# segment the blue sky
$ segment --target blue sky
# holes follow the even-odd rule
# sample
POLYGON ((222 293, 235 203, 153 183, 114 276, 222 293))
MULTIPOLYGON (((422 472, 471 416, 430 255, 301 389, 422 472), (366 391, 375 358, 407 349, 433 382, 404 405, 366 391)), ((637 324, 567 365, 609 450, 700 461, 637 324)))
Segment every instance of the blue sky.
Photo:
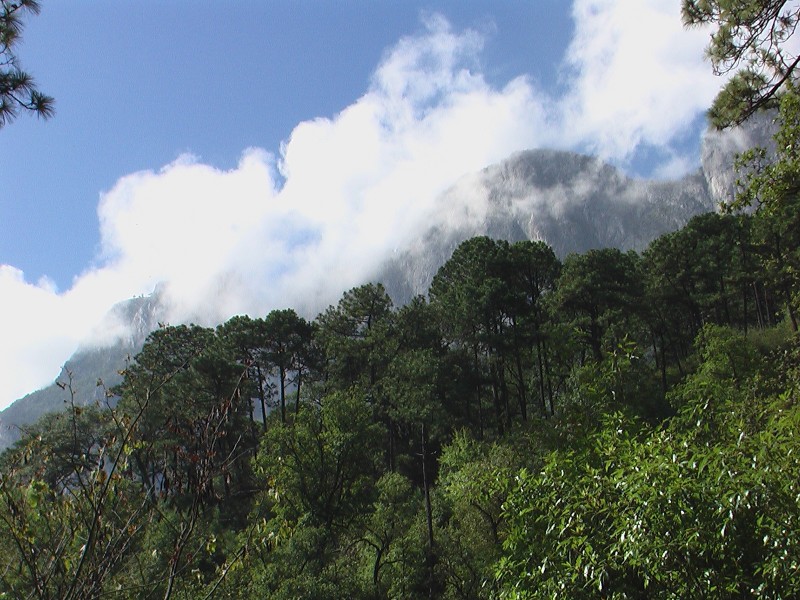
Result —
POLYGON ((241 1, 226 7, 225 14, 211 15, 218 8, 213 3, 182 0, 107 3, 99 1, 47 2, 40 16, 29 19, 20 53, 24 67, 34 74, 43 90, 57 98, 57 117, 46 124, 23 116, 0 136, 0 207, 4 229, 0 244, 0 260, 21 268, 33 281, 47 275, 62 289, 93 260, 98 240, 95 210, 100 191, 109 189, 120 176, 143 169, 159 168, 186 151, 197 155, 206 163, 225 169, 235 166, 243 149, 254 146, 276 152, 299 121, 335 115, 366 91, 372 73, 384 52, 403 36, 421 30, 420 16, 435 12, 446 15, 455 29, 474 28, 487 36, 481 59, 487 79, 498 85, 526 72, 549 87, 559 79, 557 65, 569 41, 571 22, 567 5, 559 0, 490 2, 298 2, 241 1))
POLYGON ((582 0, 407 2, 255 2, 170 1, 82 2, 45 2, 41 15, 28 19, 19 58, 43 91, 56 97, 56 116, 47 122, 23 115, 0 133, 0 295, 5 301, 0 331, 0 406, 48 382, 113 302, 152 290, 157 281, 170 281, 176 321, 212 304, 208 322, 239 312, 259 313, 313 296, 327 302, 368 274, 373 262, 404 242, 439 193, 459 177, 525 148, 547 146, 595 153, 638 175, 677 175, 696 167, 704 111, 718 86, 701 54, 708 33, 681 29, 678 0, 582 0))

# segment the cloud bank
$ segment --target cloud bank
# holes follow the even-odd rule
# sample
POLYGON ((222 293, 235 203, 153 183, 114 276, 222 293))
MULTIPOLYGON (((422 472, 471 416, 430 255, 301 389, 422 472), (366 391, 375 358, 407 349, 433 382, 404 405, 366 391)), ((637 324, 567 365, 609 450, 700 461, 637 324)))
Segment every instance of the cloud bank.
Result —
POLYGON ((435 210, 435 199, 460 176, 501 160, 516 151, 538 147, 587 150, 624 165, 643 147, 655 147, 685 168, 674 146, 711 100, 719 85, 702 57, 707 33, 682 30, 677 4, 655 0, 575 0, 575 34, 563 63, 563 95, 553 96, 523 75, 500 87, 489 85, 478 67, 485 38, 473 30, 454 31, 444 16, 425 16, 421 31, 398 41, 381 59, 364 94, 336 115, 299 123, 277 153, 255 148, 245 150, 236 168, 221 171, 188 154, 158 170, 128 174, 102 195, 98 207, 101 247, 95 264, 75 279, 71 289, 59 292, 48 281, 30 282, 14 266, 0 266, 0 296, 5 300, 0 319, 0 363, 7 372, 0 379, 0 406, 52 381, 60 367, 115 302, 150 291, 164 281, 173 323, 189 319, 211 325, 239 313, 262 315, 274 308, 293 306, 311 316, 340 297, 342 291, 366 281, 393 250, 401 247, 435 210))

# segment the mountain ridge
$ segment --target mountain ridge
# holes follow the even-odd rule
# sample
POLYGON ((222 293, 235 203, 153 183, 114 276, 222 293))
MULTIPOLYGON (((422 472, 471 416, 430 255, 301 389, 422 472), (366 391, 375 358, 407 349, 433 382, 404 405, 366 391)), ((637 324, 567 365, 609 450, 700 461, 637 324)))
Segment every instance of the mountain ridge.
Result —
POLYGON ((514 242, 527 239, 547 242, 561 259, 569 253, 610 246, 626 250, 643 250, 653 239, 686 223, 691 216, 715 209, 716 201, 709 191, 702 168, 675 181, 642 180, 626 176, 618 169, 596 158, 569 152, 550 150, 528 150, 513 155, 504 161, 462 178, 440 197, 432 225, 418 235, 406 249, 395 252, 374 275, 374 279, 382 281, 393 298, 405 301, 417 294, 424 294, 438 268, 461 242, 476 235, 486 235, 514 242))

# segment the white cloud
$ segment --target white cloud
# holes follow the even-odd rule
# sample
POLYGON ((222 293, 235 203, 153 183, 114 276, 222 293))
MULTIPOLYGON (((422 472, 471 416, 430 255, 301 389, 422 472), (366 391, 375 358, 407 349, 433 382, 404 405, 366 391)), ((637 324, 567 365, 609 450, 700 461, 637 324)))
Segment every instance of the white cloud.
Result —
POLYGON ((690 127, 696 117, 707 109, 722 82, 711 75, 711 66, 704 58, 704 49, 708 39, 708 31, 704 29, 685 30, 681 23, 679 2, 659 0, 576 0, 572 9, 577 30, 567 52, 566 63, 572 74, 563 107, 564 132, 570 136, 570 143, 583 146, 602 157, 625 161, 642 145, 667 147, 690 127))
MULTIPOLYGON (((187 155, 160 169, 127 175, 101 196, 98 212, 102 247, 96 265, 77 278, 70 290, 59 294, 47 280, 31 285, 14 267, 0 267, 0 294, 4 299, 0 361, 12 376, 0 376, 0 406, 52 380, 60 366, 114 302, 150 291, 164 280, 172 308, 171 322, 192 319, 212 324, 237 313, 265 314, 269 309, 292 306, 310 314, 337 300, 343 290, 367 280, 383 259, 402 244, 436 211, 435 198, 458 178, 523 149, 541 146, 592 148, 606 156, 625 160, 639 144, 667 146, 706 105, 716 86, 702 60, 702 39, 682 31, 676 8, 664 9, 660 0, 575 1, 576 34, 567 57, 571 78, 565 98, 551 98, 525 78, 514 79, 499 89, 489 85, 477 67, 484 39, 474 31, 455 32, 442 16, 427 16, 422 33, 401 39, 382 59, 365 94, 332 118, 311 119, 296 126, 276 157, 262 149, 245 150, 237 167, 224 172, 187 155)), ((671 168, 683 165, 676 155, 671 168)))

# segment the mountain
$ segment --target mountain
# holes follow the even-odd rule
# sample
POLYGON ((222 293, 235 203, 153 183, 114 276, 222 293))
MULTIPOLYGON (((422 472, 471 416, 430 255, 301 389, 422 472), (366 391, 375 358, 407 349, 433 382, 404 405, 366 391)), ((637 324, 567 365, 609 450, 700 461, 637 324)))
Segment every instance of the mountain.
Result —
POLYGON ((461 242, 478 234, 511 241, 540 240, 547 242, 559 256, 601 247, 642 250, 655 238, 664 233, 680 228, 694 215, 713 210, 716 204, 710 193, 702 170, 673 181, 656 181, 630 178, 617 169, 595 158, 574 153, 548 150, 531 150, 514 155, 505 161, 463 178, 440 197, 436 211, 431 217, 429 226, 414 239, 409 247, 396 252, 375 276, 375 280, 382 281, 393 298, 402 302, 417 294, 424 294, 437 270, 461 242))
MULTIPOLYGON (((642 250, 658 235, 681 228, 692 216, 712 210, 731 196, 736 175, 733 168, 735 155, 753 145, 769 145, 773 117, 765 113, 746 127, 706 134, 702 147, 702 169, 677 180, 661 181, 632 178, 599 159, 574 153, 550 150, 531 150, 516 154, 501 162, 464 177, 439 197, 424 229, 405 247, 396 249, 369 278, 383 283, 394 301, 401 304, 414 296, 425 293, 435 273, 461 242, 478 234, 515 241, 528 239, 546 241, 562 259, 566 254, 601 247, 642 250)), ((132 325, 129 335, 108 348, 81 347, 67 362, 57 380, 65 384, 71 378, 76 400, 82 402, 103 402, 105 389, 117 383, 128 358, 140 349, 148 333, 157 327, 167 313, 159 290, 151 296, 124 301, 112 309, 105 322, 109 329, 120 323, 132 325)), ((68 391, 55 384, 19 399, 0 414, 0 450, 18 439, 19 428, 36 420, 39 416, 61 409, 70 398, 68 391)))
POLYGON ((115 305, 99 325, 100 330, 115 328, 122 324, 126 325, 126 335, 108 346, 100 347, 85 346, 78 349, 64 365, 55 382, 49 386, 29 394, 16 401, 0 413, 0 450, 11 446, 20 436, 20 428, 35 422, 43 415, 63 410, 73 395, 76 404, 104 403, 106 390, 121 381, 120 370, 124 368, 129 358, 138 352, 150 332, 157 328, 164 310, 159 290, 150 296, 133 298, 115 305))
POLYGON ((774 150, 777 110, 756 112, 744 125, 723 130, 707 129, 701 141, 701 169, 677 180, 650 180, 631 178, 612 166, 594 157, 569 152, 541 149, 521 152, 500 163, 464 177, 440 197, 428 226, 405 248, 396 250, 372 279, 383 282, 393 299, 401 304, 417 294, 425 294, 437 270, 461 242, 479 234, 511 241, 540 240, 547 242, 561 259, 571 252, 583 252, 592 248, 611 247, 641 251, 656 237, 682 227, 692 216, 714 210, 733 199, 739 174, 736 167, 737 156, 753 147, 765 147, 770 154, 774 150))
POLYGON ((711 129, 704 134, 701 145, 701 162, 710 193, 717 203, 731 201, 735 194, 737 177, 741 177, 734 166, 738 155, 753 147, 761 147, 766 149, 769 155, 774 154, 774 136, 776 129, 777 110, 769 110, 756 113, 750 117, 744 126, 722 130, 711 129))

